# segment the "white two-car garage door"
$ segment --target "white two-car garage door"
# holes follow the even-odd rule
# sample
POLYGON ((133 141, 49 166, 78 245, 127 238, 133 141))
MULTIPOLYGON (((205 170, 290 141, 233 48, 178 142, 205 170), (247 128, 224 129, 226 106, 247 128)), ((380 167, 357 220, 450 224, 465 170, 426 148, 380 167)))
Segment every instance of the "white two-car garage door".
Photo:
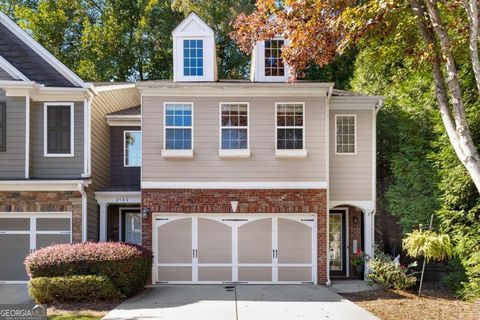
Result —
POLYGON ((154 250, 155 254, 154 277, 156 283, 223 283, 234 282, 257 283, 291 283, 314 282, 316 270, 315 261, 316 244, 314 216, 277 216, 257 214, 245 216, 239 215, 217 215, 212 214, 203 216, 190 215, 156 216, 154 230, 154 250))
POLYGON ((56 243, 67 243, 71 242, 71 213, 54 213, 50 214, 42 213, 33 213, 29 214, 25 213, 0 213, 0 256, 3 260, 0 264, 0 283, 22 283, 27 281, 28 279, 23 262, 28 254, 37 249, 56 243))

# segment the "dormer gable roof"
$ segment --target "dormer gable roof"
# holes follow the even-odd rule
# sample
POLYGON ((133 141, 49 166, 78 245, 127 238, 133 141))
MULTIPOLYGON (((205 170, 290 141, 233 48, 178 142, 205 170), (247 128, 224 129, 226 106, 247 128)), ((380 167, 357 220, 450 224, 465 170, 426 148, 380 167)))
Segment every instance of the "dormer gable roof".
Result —
POLYGON ((199 17, 195 12, 191 12, 173 31, 171 35, 179 37, 186 36, 214 36, 214 32, 212 28, 199 17))

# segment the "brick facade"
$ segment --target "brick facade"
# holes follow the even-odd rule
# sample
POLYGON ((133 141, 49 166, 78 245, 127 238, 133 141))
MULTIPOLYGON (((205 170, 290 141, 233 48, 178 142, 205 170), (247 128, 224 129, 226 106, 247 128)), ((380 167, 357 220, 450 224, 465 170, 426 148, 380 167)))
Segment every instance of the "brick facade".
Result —
POLYGON ((325 282, 327 277, 326 263, 327 255, 326 243, 327 239, 326 215, 327 211, 326 204, 326 189, 283 190, 277 189, 259 190, 255 189, 243 190, 221 189, 214 190, 198 189, 142 189, 142 207, 149 209, 150 215, 142 221, 142 241, 144 246, 152 249, 152 213, 232 213, 230 201, 238 201, 237 213, 249 214, 260 213, 287 213, 291 214, 300 213, 317 213, 317 249, 318 253, 317 268, 317 278, 319 284, 325 282))
POLYGON ((0 192, 0 212, 68 212, 72 212, 72 238, 73 242, 82 242, 82 195, 78 192, 0 192))
MULTIPOLYGON (((357 239, 357 250, 362 248, 362 238, 361 234, 362 212, 361 210, 355 207, 349 206, 348 209, 348 225, 349 253, 349 260, 351 261, 353 257, 354 252, 353 251, 353 241, 357 239)), ((364 278, 360 275, 356 274, 353 266, 349 262, 350 274, 350 278, 364 278)))

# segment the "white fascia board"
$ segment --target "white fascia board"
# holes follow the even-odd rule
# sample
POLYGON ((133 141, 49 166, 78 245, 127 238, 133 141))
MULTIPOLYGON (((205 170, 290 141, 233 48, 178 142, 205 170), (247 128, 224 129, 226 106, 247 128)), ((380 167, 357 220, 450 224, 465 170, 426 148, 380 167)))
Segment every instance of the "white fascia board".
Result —
POLYGON ((165 97, 169 96, 173 97, 180 96, 211 97, 237 97, 241 96, 258 97, 283 97, 287 96, 292 97, 318 96, 323 97, 327 96, 328 91, 328 87, 307 88, 297 87, 275 87, 271 88, 259 86, 258 87, 250 86, 243 86, 239 85, 235 87, 210 86, 207 85, 203 86, 181 86, 149 87, 137 86, 142 95, 147 96, 161 96, 165 97))
POLYGON ((0 191, 6 192, 25 191, 78 191, 80 185, 87 187, 91 182, 91 180, 7 180, 3 181, 0 181, 0 191))
POLYGON ((93 86, 97 92, 104 92, 109 91, 126 89, 133 88, 135 87, 135 83, 133 83, 129 84, 115 85, 115 84, 103 86, 98 86, 98 87, 93 85, 93 86))
POLYGON ((330 200, 329 203, 329 209, 332 209, 339 206, 348 206, 346 205, 354 206, 360 209, 369 213, 375 210, 375 201, 369 201, 349 200, 330 200))
POLYGON ((14 79, 26 81, 30 81, 27 77, 16 68, 12 65, 5 59, 1 56, 0 57, 0 67, 13 77, 14 79))
POLYGON ((196 33, 188 32, 188 36, 203 36, 208 35, 213 37, 214 33, 213 29, 198 16, 195 12, 191 12, 172 32, 173 37, 174 36, 181 36, 183 35, 183 31, 186 26, 193 21, 197 23, 201 28, 201 29, 195 31, 199 33, 196 33))
POLYGON ((67 67, 30 36, 30 35, 21 28, 7 16, 2 12, 0 10, 0 22, 8 29, 12 32, 35 52, 38 54, 48 63, 68 80, 73 84, 81 87, 88 88, 91 86, 86 83, 67 67))
POLYGON ((67 101, 82 101, 87 97, 91 97, 90 89, 84 88, 77 88, 55 87, 45 87, 34 82, 30 81, 4 81, 0 80, 0 88, 5 91, 6 96, 30 96, 31 99, 35 101, 60 101, 58 100, 67 101))
POLYGON ((298 181, 270 182, 158 182, 142 181, 142 189, 327 189, 327 182, 323 181, 313 182, 309 181, 303 182, 298 181))

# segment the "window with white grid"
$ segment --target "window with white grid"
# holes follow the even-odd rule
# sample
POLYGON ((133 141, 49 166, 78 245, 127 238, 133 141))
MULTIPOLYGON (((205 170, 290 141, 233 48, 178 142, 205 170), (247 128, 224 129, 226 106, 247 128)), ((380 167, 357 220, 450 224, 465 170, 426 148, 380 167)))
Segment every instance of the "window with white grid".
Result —
POLYGON ((356 115, 336 115, 336 154, 356 154, 356 115))
POLYGON ((276 120, 277 149, 304 149, 304 105, 300 103, 277 103, 276 120))
POLYGON ((248 149, 248 104, 244 103, 223 103, 220 105, 221 111, 221 149, 248 149))

